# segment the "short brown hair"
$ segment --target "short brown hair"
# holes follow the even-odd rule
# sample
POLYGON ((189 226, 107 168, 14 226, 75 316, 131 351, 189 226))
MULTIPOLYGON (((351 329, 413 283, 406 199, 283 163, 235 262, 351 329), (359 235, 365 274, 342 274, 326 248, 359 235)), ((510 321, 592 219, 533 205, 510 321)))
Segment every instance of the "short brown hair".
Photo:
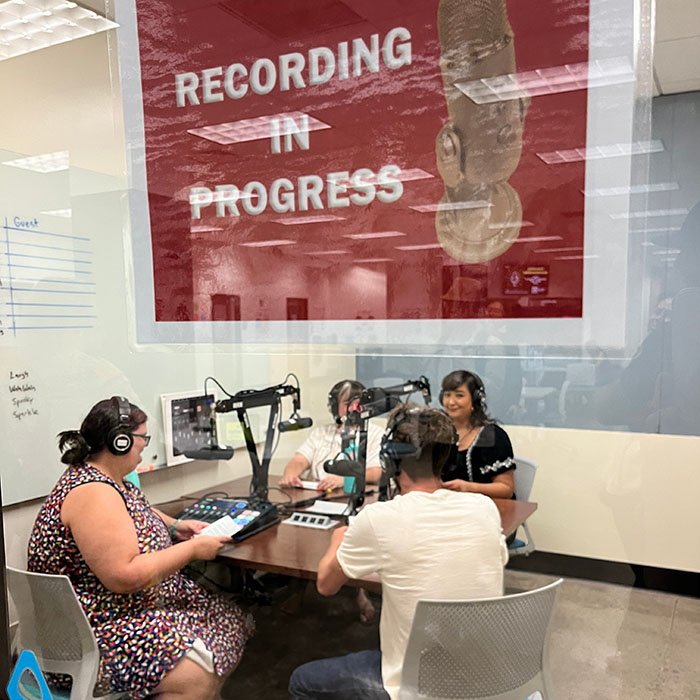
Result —
POLYGON ((441 411, 435 408, 419 406, 410 402, 396 407, 390 414, 387 426, 390 431, 387 440, 414 445, 417 451, 417 456, 401 460, 401 468, 413 481, 440 475, 443 467, 456 440, 456 431, 450 418, 441 411))

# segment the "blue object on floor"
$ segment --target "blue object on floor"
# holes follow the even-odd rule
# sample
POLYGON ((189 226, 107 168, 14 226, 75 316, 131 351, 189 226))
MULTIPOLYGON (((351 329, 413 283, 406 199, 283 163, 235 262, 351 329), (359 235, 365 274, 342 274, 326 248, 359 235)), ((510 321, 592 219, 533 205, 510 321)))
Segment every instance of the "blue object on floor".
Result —
POLYGON ((7 687, 7 693, 10 700, 68 700, 70 694, 60 694, 56 691, 50 689, 40 669, 36 656, 31 651, 24 649, 20 655, 7 687))

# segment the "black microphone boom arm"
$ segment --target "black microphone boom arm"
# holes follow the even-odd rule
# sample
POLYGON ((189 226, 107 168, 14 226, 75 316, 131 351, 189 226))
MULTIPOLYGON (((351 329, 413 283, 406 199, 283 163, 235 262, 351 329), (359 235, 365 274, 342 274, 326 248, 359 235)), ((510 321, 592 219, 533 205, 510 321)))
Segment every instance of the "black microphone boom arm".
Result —
MULTIPOLYGON (((403 397, 419 391, 423 394, 426 405, 430 405, 431 399, 430 383, 427 377, 423 376, 416 380, 408 380, 398 385, 387 387, 371 387, 364 390, 360 396, 359 405, 356 410, 348 410, 346 418, 346 431, 353 427, 359 428, 360 446, 358 460, 362 465, 366 464, 367 428, 370 419, 388 412, 398 405, 403 397)), ((353 492, 351 500, 353 504, 361 505, 364 496, 353 492)), ((355 480, 355 487, 360 487, 364 493, 365 480, 363 472, 360 478, 355 480)), ((382 490, 380 486, 380 500, 386 500, 386 485, 382 490)), ((382 470, 382 480, 380 484, 384 485, 384 470, 382 470)))
POLYGON ((280 384, 259 390, 241 390, 234 395, 216 402, 215 411, 220 414, 236 411, 241 426, 252 467, 251 495, 263 501, 267 501, 268 491, 269 464, 272 456, 273 444, 281 400, 285 396, 292 395, 295 414, 300 409, 300 387, 287 384, 280 384), (270 411, 262 459, 258 457, 257 448, 247 413, 248 409, 269 406, 270 411))
POLYGON ((427 377, 422 376, 416 380, 408 380, 401 384, 389 387, 371 387, 364 390, 360 397, 359 417, 364 420, 381 415, 391 410, 401 402, 401 397, 420 391, 424 398, 425 404, 429 405, 432 399, 431 394, 430 383, 427 377))

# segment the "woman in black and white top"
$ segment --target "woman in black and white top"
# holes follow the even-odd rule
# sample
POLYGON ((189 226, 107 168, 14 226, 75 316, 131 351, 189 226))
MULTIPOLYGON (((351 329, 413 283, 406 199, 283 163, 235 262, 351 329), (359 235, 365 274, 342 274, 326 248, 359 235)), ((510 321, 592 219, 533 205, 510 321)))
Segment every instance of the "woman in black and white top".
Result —
POLYGON ((452 452, 442 472, 443 487, 453 490, 481 493, 494 498, 512 498, 514 494, 513 472, 516 466, 510 440, 506 432, 487 415, 484 385, 477 374, 457 369, 443 378, 440 402, 454 423, 458 436, 458 443, 452 452))

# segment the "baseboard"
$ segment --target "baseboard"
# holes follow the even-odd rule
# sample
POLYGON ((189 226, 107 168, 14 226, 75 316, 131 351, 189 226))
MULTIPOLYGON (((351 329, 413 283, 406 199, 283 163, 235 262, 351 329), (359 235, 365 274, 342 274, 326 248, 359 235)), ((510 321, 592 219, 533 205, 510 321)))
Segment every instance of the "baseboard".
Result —
POLYGON ((536 551, 530 555, 513 557, 507 565, 508 569, 585 579, 666 592, 687 596, 700 597, 700 573, 602 560, 536 551))

